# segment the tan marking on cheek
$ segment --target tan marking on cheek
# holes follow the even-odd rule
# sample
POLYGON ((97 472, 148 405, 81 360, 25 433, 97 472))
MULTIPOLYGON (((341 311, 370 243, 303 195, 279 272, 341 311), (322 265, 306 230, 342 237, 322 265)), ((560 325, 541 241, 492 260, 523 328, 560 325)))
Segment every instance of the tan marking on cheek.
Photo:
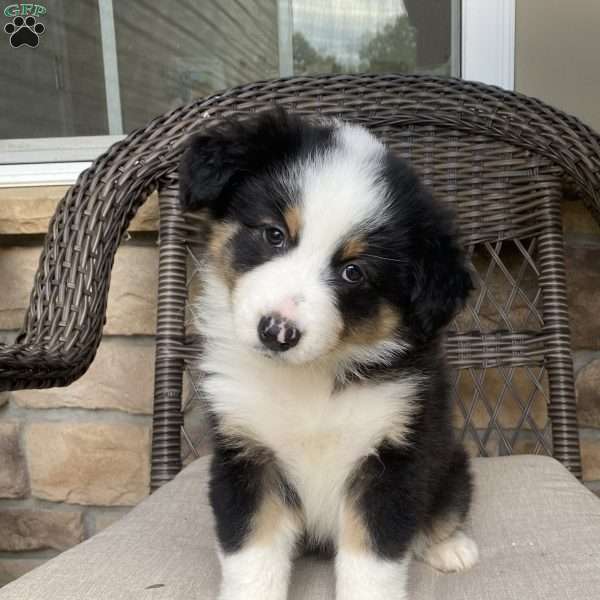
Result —
POLYGON ((344 341, 354 344, 363 345, 367 345, 376 343, 390 337, 396 330, 400 324, 400 317, 396 310, 388 304, 383 304, 376 315, 372 318, 362 322, 359 326, 348 329, 344 337, 344 341))
POLYGON ((367 244, 365 240, 361 237, 353 237, 346 241, 343 247, 341 257, 343 261, 348 260, 356 257, 363 253, 367 250, 367 244))
POLYGON ((299 207, 295 205, 286 207, 284 213, 284 217, 291 240, 297 240, 298 238, 302 223, 301 211, 299 207))
POLYGON ((212 229, 208 248, 212 258, 216 260, 222 257, 228 243, 237 231, 239 227, 239 224, 225 222, 221 223, 215 224, 212 229))
POLYGON ((360 513, 356 508, 352 500, 347 500, 342 507, 341 512, 341 516, 339 540, 339 546, 345 550, 349 550, 355 552, 368 552, 372 546, 371 539, 363 519, 360 513))
POLYGON ((208 250, 210 258, 219 268, 219 272, 231 291, 234 286, 238 275, 233 268, 232 263, 232 252, 229 243, 239 228, 238 224, 225 222, 214 225, 211 234, 208 246, 208 250))

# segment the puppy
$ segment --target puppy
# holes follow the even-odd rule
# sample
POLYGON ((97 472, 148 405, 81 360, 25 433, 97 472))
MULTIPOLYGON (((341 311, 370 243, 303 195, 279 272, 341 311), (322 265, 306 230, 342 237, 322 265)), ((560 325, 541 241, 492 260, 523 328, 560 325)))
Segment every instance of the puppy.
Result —
POLYGON ((443 330, 466 300, 472 284, 448 209, 437 203, 410 168, 364 128, 339 121, 309 121, 279 110, 207 130, 192 139, 180 164, 181 207, 186 211, 204 211, 211 224, 197 313, 205 348, 198 365, 215 435, 209 496, 215 516, 222 570, 221 600, 285 600, 294 556, 306 547, 334 549, 337 600, 400 600, 406 597, 407 564, 413 553, 441 571, 457 571, 473 566, 478 556, 476 544, 460 530, 470 506, 472 485, 467 456, 452 434, 447 374, 440 340, 443 330))

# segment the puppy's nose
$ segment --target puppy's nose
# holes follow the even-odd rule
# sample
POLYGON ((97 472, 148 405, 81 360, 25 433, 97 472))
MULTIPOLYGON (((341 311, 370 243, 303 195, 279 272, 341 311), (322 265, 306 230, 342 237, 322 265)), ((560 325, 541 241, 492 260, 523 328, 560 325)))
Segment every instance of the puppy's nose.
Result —
POLYGON ((283 352, 297 345, 301 337, 301 333, 294 322, 281 316, 277 312, 261 318, 258 325, 258 331, 259 337, 264 346, 270 350, 279 352, 283 352))

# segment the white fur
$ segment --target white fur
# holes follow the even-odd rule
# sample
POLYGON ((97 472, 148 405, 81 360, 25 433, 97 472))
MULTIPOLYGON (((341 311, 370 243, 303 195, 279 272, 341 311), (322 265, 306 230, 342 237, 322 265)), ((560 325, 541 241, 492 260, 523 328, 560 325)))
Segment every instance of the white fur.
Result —
POLYGON ((209 395, 211 405, 227 426, 243 432, 273 450, 290 481, 295 487, 301 498, 308 530, 315 538, 335 538, 342 495, 349 474, 361 459, 373 453, 377 445, 387 437, 399 443, 410 424, 417 381, 413 377, 402 381, 377 384, 355 384, 334 395, 336 365, 327 361, 306 365, 292 365, 249 351, 231 332, 229 311, 220 308, 228 303, 227 289, 209 270, 205 275, 205 290, 199 313, 203 318, 202 330, 208 341, 200 369, 212 375, 204 380, 204 389, 209 395))
POLYGON ((303 219, 302 240, 301 244, 309 247, 312 253, 319 252, 322 256, 331 257, 337 246, 344 237, 355 230, 367 230, 377 225, 383 217, 387 200, 387 191, 379 175, 385 150, 383 145, 364 129, 344 124, 336 133, 338 143, 324 158, 320 157, 298 167, 298 175, 303 219))
POLYGON ((336 600, 406 600, 406 586, 409 558, 407 557, 399 561, 391 561, 382 559, 372 554, 353 552, 342 550, 336 555, 336 600))
POLYGON ((457 530, 450 537, 443 541, 432 545, 428 547, 420 554, 420 558, 435 568, 441 571, 446 572, 462 571, 470 568, 477 563, 479 554, 477 546, 475 542, 461 531, 457 530))
POLYGON ((284 519, 273 540, 268 544, 252 545, 232 554, 219 553, 222 572, 222 579, 219 600, 286 600, 292 562, 292 554, 298 533, 296 524, 290 519, 284 519))
POLYGON ((286 352, 283 358, 290 362, 308 362, 331 350, 337 342, 343 326, 341 318, 335 304, 335 297, 331 290, 320 278, 323 267, 323 258, 318 254, 303 254, 302 247, 277 259, 268 262, 240 277, 233 293, 234 326, 241 340, 246 344, 248 349, 260 349, 261 343, 258 337, 257 326, 262 316, 266 316, 274 312, 281 312, 281 305, 289 304, 289 299, 295 296, 302 299, 297 302, 295 322, 302 334, 299 344, 286 352))
MULTIPOLYGON (((298 247, 246 273, 237 280, 232 300, 234 315, 234 326, 241 340, 250 347, 260 347, 257 331, 257 325, 261 317, 277 312, 293 318, 303 335, 297 346, 285 352, 281 359, 296 364, 318 359, 336 347, 343 325, 332 290, 325 280, 333 255, 346 237, 358 231, 369 230, 377 225, 385 212, 387 194, 379 176, 384 148, 380 142, 365 130, 355 126, 343 125, 335 132, 336 144, 325 156, 313 157, 281 174, 281 181, 294 193, 300 190, 299 202, 302 218, 300 241, 298 247)), ((387 346, 381 349, 384 355, 401 351, 401 345, 388 342, 387 346)), ((372 358, 377 361, 382 356, 378 354, 372 358)))

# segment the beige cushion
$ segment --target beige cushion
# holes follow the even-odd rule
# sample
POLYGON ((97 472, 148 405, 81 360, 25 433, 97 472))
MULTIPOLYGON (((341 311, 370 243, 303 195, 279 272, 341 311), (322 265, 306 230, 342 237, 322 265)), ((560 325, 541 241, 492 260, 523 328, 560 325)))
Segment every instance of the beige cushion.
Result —
MULTIPOLYGON (((479 544, 481 559, 477 566, 467 573, 444 575, 421 563, 413 562, 410 573, 410 600, 580 600, 600 598, 600 501, 580 484, 555 460, 543 457, 520 456, 476 460, 474 464, 477 492, 473 511, 471 532, 479 544)), ((213 521, 207 499, 207 459, 200 459, 188 467, 173 481, 145 501, 119 522, 87 541, 0 590, 0 600, 213 600, 218 587, 219 568, 214 549, 213 521)), ((296 565, 289 600, 333 600, 334 583, 331 562, 304 559, 296 565)))

